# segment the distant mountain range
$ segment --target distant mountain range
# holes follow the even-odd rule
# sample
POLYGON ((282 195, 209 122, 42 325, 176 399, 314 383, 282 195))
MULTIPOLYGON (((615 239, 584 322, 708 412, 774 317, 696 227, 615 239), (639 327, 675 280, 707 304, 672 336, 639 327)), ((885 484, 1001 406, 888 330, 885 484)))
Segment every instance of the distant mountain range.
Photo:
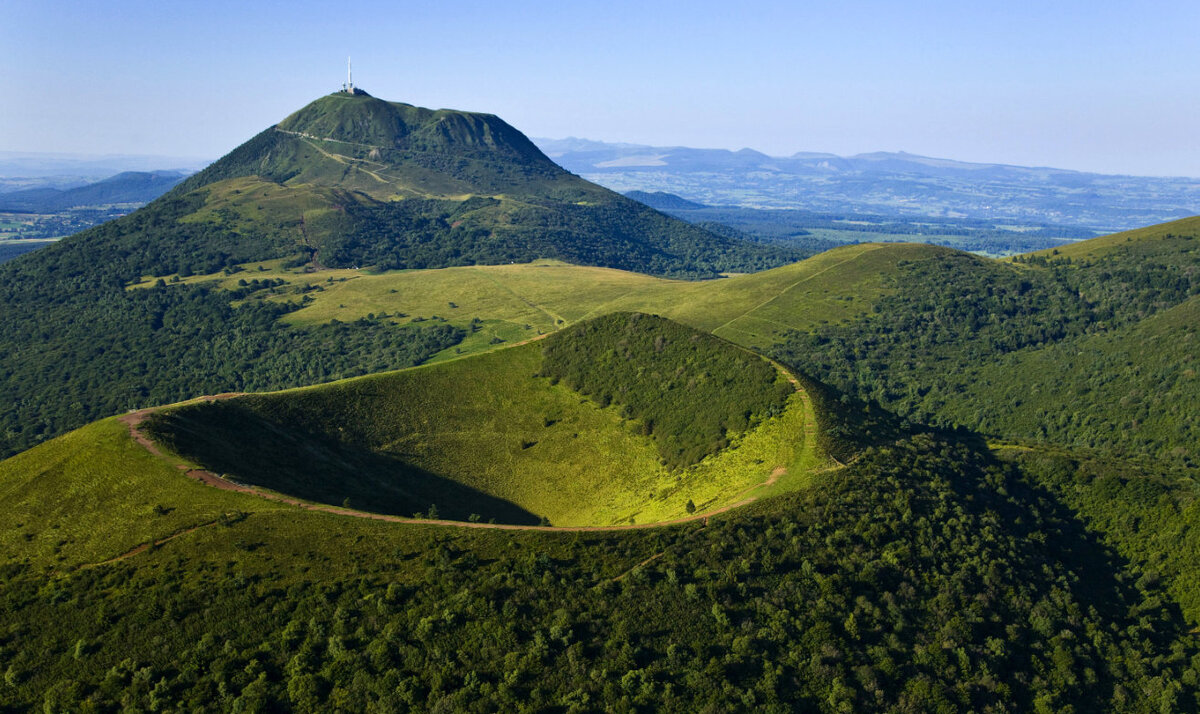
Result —
POLYGON ((138 172, 128 171, 96 182, 65 190, 47 187, 27 189, 0 194, 0 211, 54 212, 79 207, 90 207, 115 204, 144 204, 157 198, 187 177, 187 173, 180 171, 162 171, 138 172))
POLYGON ((158 155, 94 154, 0 151, 0 191, 14 179, 24 179, 28 181, 62 181, 76 185, 98 180, 123 172, 133 171, 178 170, 189 174, 211 163, 212 158, 185 157, 158 155))
POLYGON ((533 139, 550 158, 574 173, 618 191, 666 191, 703 204, 875 214, 914 217, 966 218, 1004 223, 1052 224, 1103 231, 1137 227, 1200 213, 1200 179, 1104 175, 1051 168, 969 163, 904 153, 876 152, 847 157, 826 153, 801 152, 787 157, 774 157, 748 149, 738 151, 635 145, 570 138, 566 139, 533 139))

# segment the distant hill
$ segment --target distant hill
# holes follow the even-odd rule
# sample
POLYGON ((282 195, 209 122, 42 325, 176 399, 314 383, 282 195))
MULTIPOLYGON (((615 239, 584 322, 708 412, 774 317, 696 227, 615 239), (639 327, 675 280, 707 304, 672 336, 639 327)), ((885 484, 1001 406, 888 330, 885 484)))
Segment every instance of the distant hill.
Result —
POLYGON ((535 139, 547 155, 575 173, 619 191, 671 192, 706 204, 914 217, 951 217, 1037 225, 1053 225, 1111 232, 1200 214, 1200 179, 1116 176, 1049 168, 973 163, 926 157, 904 152, 877 152, 845 157, 832 154, 803 152, 782 158, 747 149, 737 151, 608 143, 578 139, 535 139))
POLYGON ((97 182, 66 190, 48 188, 30 189, 0 194, 0 211, 54 212, 74 208, 133 203, 141 204, 150 202, 162 195, 185 179, 188 174, 177 171, 154 171, 150 172, 124 172, 97 182))
POLYGON ((682 210, 707 208, 702 204, 684 199, 676 195, 664 192, 628 191, 624 195, 628 198, 645 204, 658 210, 682 210))
POLYGON ((169 197, 184 203, 168 219, 193 221, 216 230, 265 233, 273 245, 258 244, 260 258, 301 255, 328 267, 430 268, 469 264, 491 264, 547 258, 680 277, 708 277, 724 271, 769 268, 800 256, 790 249, 757 245, 709 233, 572 175, 552 162, 524 135, 494 115, 448 110, 431 110, 357 94, 338 93, 318 99, 257 136, 180 185, 169 197))
POLYGON ((0 193, 27 188, 49 187, 63 189, 71 188, 91 183, 125 172, 148 172, 170 170, 190 174, 211 163, 211 159, 155 155, 102 155, 36 152, 0 151, 0 193))

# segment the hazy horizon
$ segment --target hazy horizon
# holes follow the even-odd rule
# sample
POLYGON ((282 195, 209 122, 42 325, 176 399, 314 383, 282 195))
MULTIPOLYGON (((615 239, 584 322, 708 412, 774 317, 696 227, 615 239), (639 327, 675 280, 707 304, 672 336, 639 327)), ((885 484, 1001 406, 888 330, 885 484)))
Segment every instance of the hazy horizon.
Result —
POLYGON ((180 7, 128 0, 101 5, 15 0, 0 8, 0 54, 12 71, 0 75, 0 90, 21 100, 0 116, 0 149, 8 151, 217 157, 344 81, 346 56, 354 57, 356 83, 383 99, 497 114, 531 137, 595 137, 613 143, 756 150, 776 157, 820 150, 843 156, 890 150, 967 162, 1051 167, 1108 174, 1191 177, 1200 175, 1200 153, 1191 120, 1200 108, 1200 80, 1192 69, 1190 33, 1200 19, 1200 7, 1182 2, 1150 2, 1133 7, 1076 1, 1043 5, 866 2, 810 8, 762 1, 734 9, 718 3, 523 3, 515 7, 469 2, 454 10, 364 2, 346 11, 307 1, 283 6, 222 2, 180 7))

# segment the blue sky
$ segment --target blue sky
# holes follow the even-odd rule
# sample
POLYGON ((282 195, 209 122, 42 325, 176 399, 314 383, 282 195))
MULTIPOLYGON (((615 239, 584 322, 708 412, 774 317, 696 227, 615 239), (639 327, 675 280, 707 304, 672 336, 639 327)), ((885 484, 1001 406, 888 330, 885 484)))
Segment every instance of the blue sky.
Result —
POLYGON ((5 0, 0 6, 0 90, 0 150, 160 154, 215 157, 341 83, 347 54, 354 58, 356 84, 387 100, 496 113, 529 135, 736 149, 748 146, 775 155, 817 150, 842 154, 899 150, 948 158, 1136 174, 1200 176, 1200 74, 1195 56, 1200 2, 990 2, 620 2, 253 2, 5 0))

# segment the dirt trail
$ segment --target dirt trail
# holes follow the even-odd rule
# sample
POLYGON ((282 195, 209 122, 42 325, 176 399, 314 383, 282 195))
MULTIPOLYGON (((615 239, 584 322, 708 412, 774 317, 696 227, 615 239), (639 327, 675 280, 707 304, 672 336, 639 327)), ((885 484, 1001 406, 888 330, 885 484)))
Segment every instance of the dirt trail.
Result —
MULTIPOLYGON (((298 499, 232 481, 205 470, 190 468, 186 465, 178 463, 162 452, 158 445, 141 430, 140 426, 157 408, 150 408, 131 412, 118 418, 128 426, 131 438, 150 453, 162 459, 170 461, 188 477, 215 488, 256 496, 268 500, 293 506, 307 510, 387 522, 483 529, 530 531, 571 532, 596 532, 630 530, 667 526, 702 520, 754 502, 756 497, 745 497, 722 507, 676 519, 651 523, 602 526, 536 526, 469 522, 438 519, 420 519, 374 513, 329 505, 305 502, 298 499)), ((761 487, 772 485, 786 472, 786 467, 778 466, 766 480, 743 491, 740 496, 761 487)), ((186 403, 209 402, 237 397, 242 393, 225 393, 190 400, 186 403)), ((145 551, 151 544, 146 544, 117 559, 145 551)), ((183 535, 186 531, 171 536, 165 540, 183 535)))
POLYGON ((212 521, 178 531, 170 535, 138 546, 117 556, 95 563, 84 564, 78 567, 85 569, 98 567, 118 562, 146 551, 153 547, 159 546, 174 539, 191 533, 206 527, 210 527, 219 523, 221 519, 214 519, 212 521))
MULTIPOLYGON (((753 503, 758 497, 747 495, 759 489, 773 485, 788 471, 784 465, 777 466, 765 481, 746 488, 735 496, 735 501, 721 507, 675 519, 650 523, 601 526, 538 526, 469 522, 438 519, 421 519, 375 513, 305 501, 230 480, 205 470, 192 468, 163 453, 159 446, 142 431, 140 425, 159 408, 150 408, 131 412, 118 419, 128 425, 131 438, 153 455, 170 462, 188 477, 214 488, 246 494, 308 510, 386 522, 500 530, 569 532, 603 532, 662 527, 703 520, 707 523, 707 518, 753 503)), ((217 401, 241 396, 245 393, 231 392, 197 398, 181 404, 217 401)), ((773 360, 767 360, 785 376, 799 392, 803 393, 800 383, 787 369, 773 360)), ((554 333, 547 333, 516 343, 520 345, 543 339, 554 333)), ((844 466, 834 459, 836 466, 827 470, 844 466)), ((806 425, 806 435, 812 425, 806 425)))
POLYGON ((620 574, 611 580, 617 583, 637 569, 645 566, 666 554, 666 550, 649 557, 620 574))

